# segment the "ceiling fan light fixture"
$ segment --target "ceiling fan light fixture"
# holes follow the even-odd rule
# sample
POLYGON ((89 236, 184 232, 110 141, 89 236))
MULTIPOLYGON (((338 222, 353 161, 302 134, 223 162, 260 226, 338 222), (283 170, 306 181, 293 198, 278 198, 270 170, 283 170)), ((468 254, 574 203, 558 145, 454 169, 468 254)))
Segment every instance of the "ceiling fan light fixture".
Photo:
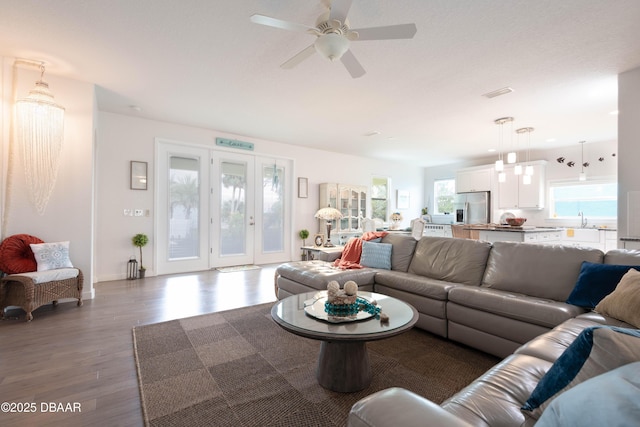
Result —
POLYGON ((322 34, 317 38, 314 44, 316 51, 326 58, 332 61, 340 59, 349 48, 349 40, 342 35, 334 33, 322 34))

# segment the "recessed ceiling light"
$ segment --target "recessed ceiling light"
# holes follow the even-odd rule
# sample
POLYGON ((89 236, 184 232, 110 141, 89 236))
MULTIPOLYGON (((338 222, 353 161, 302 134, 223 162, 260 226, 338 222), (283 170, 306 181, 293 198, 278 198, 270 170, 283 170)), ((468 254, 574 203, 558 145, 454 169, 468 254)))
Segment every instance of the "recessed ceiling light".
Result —
POLYGON ((619 110, 615 110, 613 111, 612 111, 608 114, 613 115, 619 115, 619 110))
POLYGON ((482 96, 488 98, 492 98, 506 94, 510 93, 514 91, 511 87, 505 87, 494 91, 483 94, 482 96))
POLYGON ((488 149, 488 152, 492 152, 491 153, 496 151, 496 149, 495 148, 492 148, 488 149))
POLYGON ((554 138, 550 138, 545 141, 547 142, 554 142, 557 140, 554 138))

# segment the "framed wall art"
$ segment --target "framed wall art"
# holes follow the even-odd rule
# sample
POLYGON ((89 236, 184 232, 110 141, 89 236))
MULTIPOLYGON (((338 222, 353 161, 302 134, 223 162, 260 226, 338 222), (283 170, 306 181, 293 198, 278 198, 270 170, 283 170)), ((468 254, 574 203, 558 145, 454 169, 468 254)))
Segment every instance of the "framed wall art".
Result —
POLYGON ((298 198, 308 198, 308 178, 304 177, 298 177, 298 198))
POLYGON ((130 189, 135 190, 147 190, 147 171, 148 163, 139 161, 130 161, 130 189))

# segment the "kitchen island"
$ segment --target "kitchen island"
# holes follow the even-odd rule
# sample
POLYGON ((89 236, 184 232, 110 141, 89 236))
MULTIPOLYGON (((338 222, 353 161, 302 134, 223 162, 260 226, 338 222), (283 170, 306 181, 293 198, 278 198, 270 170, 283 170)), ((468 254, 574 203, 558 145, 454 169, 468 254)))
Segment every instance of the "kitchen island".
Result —
POLYGON ((469 226, 464 229, 475 230, 479 236, 479 240, 490 242, 505 241, 509 241, 525 243, 544 244, 560 244, 563 238, 564 229, 560 228, 537 227, 529 226, 517 227, 505 226, 485 227, 481 228, 479 227, 469 226))

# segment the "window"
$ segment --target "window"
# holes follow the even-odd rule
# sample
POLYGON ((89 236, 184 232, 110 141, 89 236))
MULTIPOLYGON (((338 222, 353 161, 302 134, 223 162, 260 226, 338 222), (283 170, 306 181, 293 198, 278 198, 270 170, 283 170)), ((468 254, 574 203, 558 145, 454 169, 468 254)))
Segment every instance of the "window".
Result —
POLYGON ((434 185, 434 209, 433 214, 439 214, 452 213, 455 194, 455 179, 442 179, 440 180, 435 180, 434 185))
POLYGON ((372 210, 371 219, 379 219, 383 221, 387 221, 389 202, 388 204, 389 196, 389 183, 390 179, 385 177, 373 177, 371 188, 371 204, 372 210))
POLYGON ((600 181, 577 182, 575 181, 550 183, 550 213, 553 218, 557 218, 576 217, 580 211, 587 217, 591 218, 612 219, 617 219, 617 183, 613 180, 602 180, 600 181))

